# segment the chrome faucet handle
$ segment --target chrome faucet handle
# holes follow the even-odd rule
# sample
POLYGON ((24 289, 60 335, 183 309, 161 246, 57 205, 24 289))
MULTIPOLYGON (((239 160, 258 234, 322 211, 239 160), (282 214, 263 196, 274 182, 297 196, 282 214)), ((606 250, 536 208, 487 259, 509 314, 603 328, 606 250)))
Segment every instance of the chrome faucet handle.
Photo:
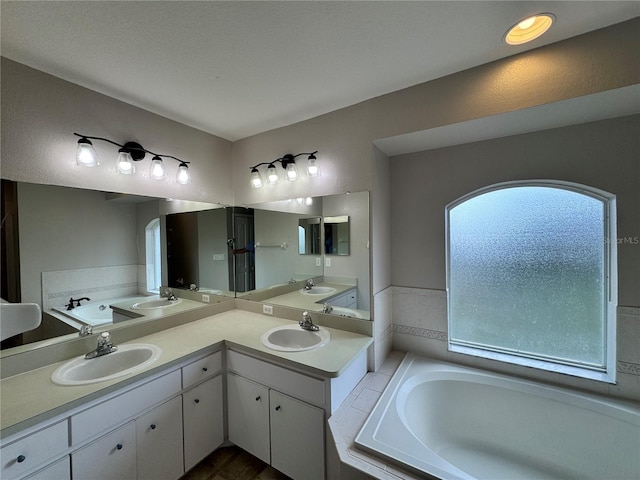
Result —
POLYGON ((92 334, 92 325, 85 324, 84 326, 83 324, 79 332, 79 336, 84 337, 84 336, 88 336, 92 334))
POLYGON ((333 309, 333 307, 328 303, 324 303, 323 306, 323 313, 331 313, 333 309))
POLYGON ((98 340, 98 347, 102 347, 111 344, 111 336, 109 332, 103 332, 99 335, 98 340))

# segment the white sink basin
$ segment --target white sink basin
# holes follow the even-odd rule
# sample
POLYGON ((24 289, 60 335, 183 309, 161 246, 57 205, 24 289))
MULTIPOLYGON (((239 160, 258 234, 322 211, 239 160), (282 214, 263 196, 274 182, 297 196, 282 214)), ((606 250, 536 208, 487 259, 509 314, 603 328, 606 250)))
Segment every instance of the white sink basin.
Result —
POLYGON ((297 325, 287 325, 272 328, 263 334, 261 338, 262 344, 273 350, 289 352, 295 352, 311 350, 319 348, 327 344, 330 340, 330 332, 320 326, 320 330, 315 332, 304 330, 297 325))
POLYGON ((332 294, 336 292, 336 289, 331 287, 321 286, 315 286, 310 289, 312 290, 301 289, 300 292, 307 295, 327 295, 332 294))
POLYGON ((131 309, 139 309, 143 310, 148 309, 159 309, 171 307, 181 303, 182 299, 178 298, 175 300, 170 301, 164 298, 159 299, 138 302, 132 305, 131 309))
POLYGON ((59 385, 82 385, 111 380, 146 368, 157 360, 161 353, 160 347, 152 344, 128 344, 119 346, 116 352, 90 359, 85 359, 84 355, 75 358, 67 362, 54 371, 51 378, 53 382, 59 385))
POLYGON ((338 307, 334 306, 333 308, 332 306, 332 314, 337 315, 358 318, 363 318, 363 315, 359 312, 355 310, 349 308, 343 307, 338 307))

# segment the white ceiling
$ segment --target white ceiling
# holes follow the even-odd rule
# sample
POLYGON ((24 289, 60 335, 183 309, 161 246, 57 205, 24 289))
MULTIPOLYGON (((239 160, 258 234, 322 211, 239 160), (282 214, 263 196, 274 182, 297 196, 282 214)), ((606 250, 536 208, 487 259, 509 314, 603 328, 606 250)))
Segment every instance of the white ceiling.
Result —
POLYGON ((274 1, 114 1, 1 1, 1 55, 13 60, 232 141, 310 118, 374 97, 639 16, 640 2, 550 1, 409 1, 274 1), (551 12, 558 18, 548 34, 527 46, 511 47, 501 42, 505 30, 522 18, 538 12, 551 12))

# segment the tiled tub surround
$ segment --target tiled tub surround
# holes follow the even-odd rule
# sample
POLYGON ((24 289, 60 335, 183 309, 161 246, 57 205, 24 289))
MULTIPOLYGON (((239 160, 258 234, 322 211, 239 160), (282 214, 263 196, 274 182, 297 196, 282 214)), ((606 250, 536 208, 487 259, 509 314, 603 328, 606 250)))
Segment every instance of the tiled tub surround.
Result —
POLYGON ((447 342, 447 300, 445 291, 402 287, 392 287, 393 335, 393 350, 413 352, 427 357, 513 375, 568 387, 586 390, 594 393, 639 401, 640 397, 640 350, 637 346, 640 342, 640 308, 619 306, 617 310, 617 384, 611 384, 550 372, 449 352, 447 342))
POLYGON ((100 267, 60 271, 42 272, 42 310, 46 312, 55 307, 62 307, 68 303, 70 298, 88 297, 93 300, 97 300, 135 295, 145 290, 139 290, 139 265, 123 265, 119 266, 100 267))
POLYGON ((407 353, 355 441, 356 445, 424 473, 448 480, 471 480, 477 478, 504 480, 515 478, 543 479, 576 478, 596 480, 607 479, 631 479, 640 477, 640 405, 516 378, 446 363, 407 353))

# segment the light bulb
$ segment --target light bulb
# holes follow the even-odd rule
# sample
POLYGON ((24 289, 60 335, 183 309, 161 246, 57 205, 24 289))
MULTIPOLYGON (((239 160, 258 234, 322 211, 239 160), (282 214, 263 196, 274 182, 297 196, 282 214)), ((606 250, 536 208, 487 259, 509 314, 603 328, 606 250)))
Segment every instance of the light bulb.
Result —
POLYGON ((310 206, 313 204, 313 199, 310 197, 306 197, 305 201, 305 205, 310 206))
POLYGON ((308 157, 307 172, 307 176, 310 177, 314 177, 319 175, 320 171, 319 166, 317 162, 317 159, 314 154, 312 154, 308 157))
POLYGON ((534 23, 537 17, 533 16, 532 16, 518 23, 518 27, 523 30, 525 30, 531 27, 534 23))
POLYGON ((166 177, 164 166, 162 160, 159 156, 154 156, 151 163, 150 168, 150 178, 157 180, 162 180, 166 177))
POLYGON ((190 181, 190 174, 187 163, 180 163, 177 174, 176 181, 179 184, 185 185, 189 183, 190 181))
POLYGON ((258 170, 254 167, 251 172, 251 180, 250 180, 252 188, 256 189, 260 188, 264 185, 263 184, 262 178, 258 170))
POLYGON ((292 162, 287 164, 286 169, 287 178, 289 181, 293 181, 297 180, 298 176, 297 169, 295 163, 296 162, 292 162))
POLYGON ((267 179, 268 183, 273 184, 277 183, 278 179, 278 176, 276 168, 274 164, 270 164, 267 169, 267 179))
POLYGON ((119 151, 117 163, 117 171, 122 174, 127 175, 133 174, 135 171, 135 167, 133 163, 133 160, 129 152, 121 148, 119 151))
POLYGON ((93 167, 99 165, 99 160, 97 154, 94 149, 91 141, 83 137, 78 142, 77 152, 76 157, 77 164, 81 166, 89 167, 93 167))

